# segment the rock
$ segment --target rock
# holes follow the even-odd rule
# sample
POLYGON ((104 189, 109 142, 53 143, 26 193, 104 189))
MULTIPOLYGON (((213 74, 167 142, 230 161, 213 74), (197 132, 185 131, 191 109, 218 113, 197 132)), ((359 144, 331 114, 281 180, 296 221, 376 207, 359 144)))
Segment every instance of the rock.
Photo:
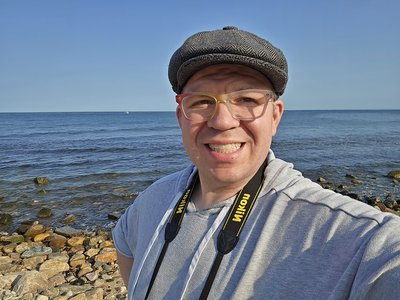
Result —
POLYGON ((60 262, 64 262, 68 263, 69 259, 70 259, 68 255, 67 254, 59 253, 52 253, 48 255, 48 259, 55 260, 60 262))
POLYGON ((0 272, 7 271, 11 268, 13 261, 14 260, 7 256, 0 256, 0 272))
POLYGON ((354 175, 348 174, 346 174, 345 177, 348 178, 353 179, 357 179, 354 175))
POLYGON ((400 180, 400 170, 392 170, 394 171, 390 171, 387 175, 388 177, 393 179, 400 180))
POLYGON ((350 187, 347 185, 340 184, 339 186, 338 184, 338 188, 341 189, 347 189, 350 187))
POLYGON ((118 220, 121 216, 122 214, 119 212, 113 212, 108 214, 108 219, 113 220, 118 220))
POLYGON ((57 228, 56 227, 55 232, 61 235, 66 237, 70 237, 82 235, 82 231, 74 228, 70 226, 63 226, 65 227, 57 228))
POLYGON ((37 191, 38 194, 45 195, 48 193, 47 190, 43 189, 41 189, 37 191))
POLYGON ((47 185, 49 182, 48 178, 44 177, 38 177, 34 178, 34 183, 38 185, 47 185))
POLYGON ((99 253, 100 249, 93 248, 89 248, 91 249, 88 249, 85 253, 86 256, 90 258, 93 257, 99 253))
POLYGON ((351 182, 353 184, 362 184, 362 181, 358 179, 352 179, 351 182))
POLYGON ((385 205, 387 207, 391 209, 397 210, 399 207, 399 206, 396 200, 394 199, 393 194, 388 194, 383 202, 385 205))
MULTIPOLYGON (((9 290, 11 290, 12 286, 12 284, 18 276, 20 276, 21 275, 17 272, 18 273, 6 274, 0 277, 0 291, 2 291, 6 289, 9 290)), ((1 293, 0 295, 1 297, 1 293)))
POLYGON ((45 226, 42 224, 32 224, 24 234, 24 236, 28 238, 32 238, 39 234, 43 233, 45 230, 45 226))
POLYGON ((18 295, 20 296, 29 293, 36 293, 40 290, 46 290, 48 287, 48 282, 44 275, 39 272, 35 270, 33 271, 25 271, 19 279, 18 279, 13 287, 13 291, 18 295))
POLYGON ((87 265, 82 266, 79 272, 78 271, 78 276, 81 277, 91 272, 93 272, 93 270, 91 266, 89 265, 91 264, 87 264, 87 265))
POLYGON ((23 259, 22 263, 25 268, 29 270, 36 269, 38 265, 42 263, 46 260, 46 256, 44 255, 40 255, 42 256, 37 256, 29 258, 27 258, 23 259))
POLYGON ((324 183, 328 182, 327 181, 325 178, 321 177, 320 176, 317 180, 317 182, 324 183))
POLYGON ((37 295, 35 299, 36 300, 49 300, 49 297, 48 297, 44 295, 37 295))
POLYGON ((21 258, 28 258, 42 255, 46 255, 52 253, 52 249, 50 247, 42 246, 35 246, 31 247, 22 253, 21 258))
POLYGON ((11 223, 12 221, 12 216, 10 214, 4 213, 0 213, 0 225, 7 225, 11 223))
POLYGON ((0 242, 16 243, 17 244, 23 243, 25 240, 25 238, 21 235, 15 233, 9 236, 1 236, 0 238, 0 242))
POLYGON ((77 295, 70 298, 68 299, 71 300, 87 300, 86 295, 83 293, 81 293, 77 295))
POLYGON ((104 292, 103 289, 99 288, 96 288, 89 291, 85 292, 86 299, 89 300, 102 300, 104 296, 104 292))
POLYGON ((16 252, 20 254, 29 249, 29 246, 27 242, 22 242, 24 243, 19 244, 15 249, 16 252))
POLYGON ((72 223, 76 221, 76 216, 72 214, 70 214, 66 216, 61 222, 65 224, 67 224, 72 223))
POLYGON ((84 240, 85 242, 85 237, 83 236, 76 236, 78 237, 73 237, 67 240, 67 244, 72 247, 80 245, 83 245, 84 240))
POLYGON ((46 261, 39 267, 39 271, 43 274, 48 278, 50 278, 56 275, 56 274, 64 272, 69 270, 69 266, 68 263, 59 261, 54 259, 51 259, 46 261))
POLYGON ((8 244, 4 246, 3 247, 2 251, 7 254, 14 252, 15 249, 17 245, 16 243, 12 243, 8 244))
POLYGON ((56 247, 61 248, 65 246, 66 244, 67 238, 61 235, 55 234, 54 234, 50 236, 44 241, 49 242, 49 247, 56 247))
POLYGON ((54 287, 62 284, 66 282, 64 275, 59 273, 52 277, 48 279, 49 285, 50 286, 54 287))
POLYGON ((113 247, 114 246, 113 241, 109 240, 105 240, 107 241, 102 242, 99 246, 100 249, 113 247))
POLYGON ((86 261, 86 256, 80 253, 76 253, 78 254, 73 255, 70 260, 70 266, 73 267, 82 266, 86 261))
POLYGON ((96 278, 97 280, 99 276, 98 275, 96 272, 91 272, 86 274, 85 275, 85 276, 88 280, 92 282, 96 280, 96 278))
POLYGON ((117 259, 117 253, 115 248, 104 248, 95 258, 95 260, 96 262, 109 263, 115 262, 117 259))
POLYGON ((37 216, 39 218, 47 218, 52 216, 52 210, 49 208, 41 208, 38 213, 37 216))
POLYGON ((41 242, 45 240, 46 238, 50 236, 50 233, 48 232, 43 233, 39 234, 34 237, 34 242, 41 242))

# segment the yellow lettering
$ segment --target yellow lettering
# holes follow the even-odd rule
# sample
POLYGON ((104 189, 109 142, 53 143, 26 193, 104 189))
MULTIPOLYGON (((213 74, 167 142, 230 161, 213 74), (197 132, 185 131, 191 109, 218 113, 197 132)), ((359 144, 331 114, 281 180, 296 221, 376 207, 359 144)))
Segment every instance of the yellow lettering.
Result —
POLYGON ((237 222, 241 222, 243 217, 243 215, 239 214, 235 214, 233 219, 232 220, 232 221, 237 222))
POLYGON ((246 212, 246 206, 250 197, 250 194, 247 194, 247 193, 243 195, 242 199, 241 199, 237 209, 236 210, 233 218, 232 221, 237 222, 242 222, 243 216, 246 212))
POLYGON ((176 211, 177 214, 181 214, 183 211, 183 209, 186 203, 188 195, 189 195, 190 191, 191 190, 187 190, 187 191, 183 197, 176 211))

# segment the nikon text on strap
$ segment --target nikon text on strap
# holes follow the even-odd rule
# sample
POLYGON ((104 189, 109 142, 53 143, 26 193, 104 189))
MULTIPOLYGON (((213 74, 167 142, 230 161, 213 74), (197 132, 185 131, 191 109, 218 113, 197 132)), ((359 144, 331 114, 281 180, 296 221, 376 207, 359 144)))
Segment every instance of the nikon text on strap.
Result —
MULTIPOLYGON (((263 184, 264 178, 264 170, 267 164, 267 158, 253 177, 237 195, 228 213, 228 215, 219 234, 217 242, 217 249, 218 251, 200 297, 203 300, 207 298, 221 262, 224 255, 232 251, 238 242, 240 234, 258 196, 263 184)), ((198 174, 196 174, 190 185, 183 194, 177 203, 165 228, 165 242, 157 261, 146 295, 145 300, 149 295, 169 244, 177 235, 189 202, 198 180, 198 174)))

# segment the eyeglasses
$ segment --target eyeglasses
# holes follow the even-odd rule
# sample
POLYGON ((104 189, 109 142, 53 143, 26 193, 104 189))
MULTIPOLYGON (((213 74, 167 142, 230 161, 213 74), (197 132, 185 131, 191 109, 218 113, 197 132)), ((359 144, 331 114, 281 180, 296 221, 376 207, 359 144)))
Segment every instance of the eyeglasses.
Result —
POLYGON ((213 95, 206 92, 197 92, 185 93, 176 95, 176 101, 180 106, 186 118, 192 121, 207 121, 213 118, 217 110, 218 103, 225 103, 232 117, 238 120, 252 120, 262 116, 267 106, 268 102, 272 101, 277 98, 276 94, 271 90, 251 89, 247 89, 219 95, 213 95))

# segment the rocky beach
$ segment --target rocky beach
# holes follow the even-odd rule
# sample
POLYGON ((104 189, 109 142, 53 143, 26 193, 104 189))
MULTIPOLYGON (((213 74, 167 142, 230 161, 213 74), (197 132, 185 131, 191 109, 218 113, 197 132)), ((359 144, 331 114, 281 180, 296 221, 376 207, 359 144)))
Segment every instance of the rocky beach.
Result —
MULTIPOLYGON (((35 219, 21 222, 15 232, 1 231, 1 226, 6 226, 13 222, 13 217, 9 214, 0 213, 0 299, 9 300, 19 299, 32 300, 67 300, 127 299, 127 290, 120 275, 116 261, 116 251, 112 241, 111 228, 94 230, 80 229, 79 220, 72 214, 67 215, 61 220, 49 222, 52 218, 52 212, 50 208, 43 207, 38 211, 35 219), (47 224, 63 224, 58 226, 47 224)), ((324 177, 319 177, 314 180, 325 188, 330 189, 350 197, 357 201, 364 201, 379 210, 400 216, 400 193, 388 193, 384 195, 366 196, 361 193, 353 192, 363 190, 363 179, 350 174, 344 174, 346 183, 335 183, 324 177)), ((397 190, 400 186, 400 170, 393 170, 385 176, 391 184, 389 190, 397 190)), ((41 177, 34 179, 35 184, 40 186, 48 184, 48 179, 41 177)), ((108 218, 113 225, 122 211, 118 213, 109 213, 108 218)))
POLYGON ((49 228, 37 221, 32 222, 23 222, 16 232, 9 234, 5 232, 0 232, 0 298, 5 300, 20 299, 31 300, 29 299, 42 300, 53 299, 58 300, 71 299, 75 300, 120 299, 126 299, 127 291, 124 285, 116 263, 117 258, 110 231, 100 230, 92 232, 85 232, 68 225, 56 229, 49 228))

